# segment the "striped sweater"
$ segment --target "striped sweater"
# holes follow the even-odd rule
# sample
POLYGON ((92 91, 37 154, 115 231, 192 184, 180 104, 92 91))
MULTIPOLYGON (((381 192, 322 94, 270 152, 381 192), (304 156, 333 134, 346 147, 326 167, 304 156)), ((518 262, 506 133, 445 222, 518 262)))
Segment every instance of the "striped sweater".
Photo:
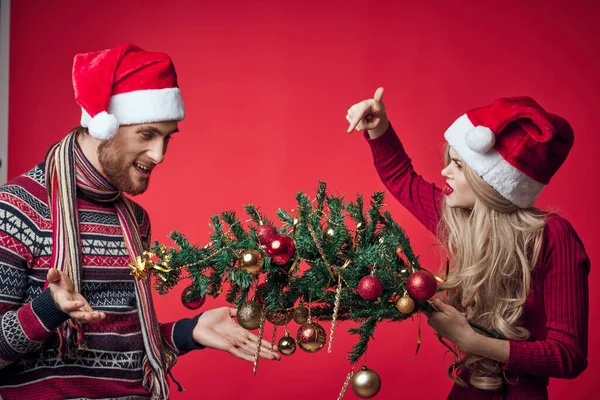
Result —
MULTIPOLYGON (((47 270, 51 267, 52 231, 43 163, 25 174, 16 178, 0 188, 0 398, 7 400, 18 398, 54 399, 77 398, 149 398, 149 393, 142 387, 144 346, 136 302, 134 277, 130 275, 129 259, 118 217, 112 203, 103 203, 87 198, 79 190, 77 195, 82 251, 82 294, 93 309, 106 312, 106 320, 83 325, 87 349, 78 351, 74 358, 59 358, 56 328, 68 319, 68 315, 59 310, 44 286, 47 270)), ((198 348, 191 337, 197 318, 162 324, 160 328, 164 343, 179 354, 198 348)), ((135 216, 145 244, 149 244, 150 222, 147 213, 136 203, 135 216)))
MULTIPOLYGON (((526 301, 521 325, 528 329, 531 335, 529 340, 524 342, 510 340, 509 360, 504 367, 505 383, 500 391, 484 391, 473 387, 463 388, 455 383, 447 399, 544 399, 548 397, 547 387, 550 377, 575 378, 587 367, 588 331, 588 277, 590 264, 583 245, 573 228, 566 220, 556 215, 547 217, 542 248, 538 263, 532 272, 530 293, 526 301)), ((430 231, 435 235, 441 215, 442 191, 434 185, 427 182, 415 172, 411 162, 392 126, 387 132, 373 141, 366 136, 371 148, 376 169, 382 181, 394 197, 430 231)))

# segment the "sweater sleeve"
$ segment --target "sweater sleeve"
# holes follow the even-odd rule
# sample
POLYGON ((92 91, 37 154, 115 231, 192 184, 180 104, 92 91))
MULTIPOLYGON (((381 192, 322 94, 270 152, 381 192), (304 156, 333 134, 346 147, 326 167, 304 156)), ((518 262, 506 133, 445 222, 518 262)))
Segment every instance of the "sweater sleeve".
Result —
POLYGON ((35 246, 35 235, 32 223, 25 214, 21 212, 17 206, 21 200, 4 191, 0 191, 0 369, 22 358, 27 354, 40 348, 42 343, 49 337, 55 328, 68 319, 68 314, 63 313, 55 304, 48 289, 27 302, 27 270, 29 263, 33 261, 32 246, 35 246))
POLYGON ((510 341, 509 358, 505 368, 514 371, 559 378, 575 378, 587 367, 588 327, 588 278, 590 263, 583 245, 571 225, 565 220, 559 217, 550 217, 546 226, 548 245, 543 257, 542 286, 546 319, 546 339, 528 342, 510 341))
POLYGON ((169 347, 176 351, 179 356, 193 350, 203 349, 205 347, 195 342, 192 335, 193 330, 201 314, 193 318, 185 318, 178 321, 161 324, 160 329, 163 339, 169 347))
POLYGON ((442 191, 433 184, 426 181, 414 171, 411 161, 397 135, 391 125, 387 132, 375 139, 370 139, 365 131, 365 137, 370 145, 372 152, 376 169, 382 182, 394 197, 430 231, 435 235, 441 214, 442 191))

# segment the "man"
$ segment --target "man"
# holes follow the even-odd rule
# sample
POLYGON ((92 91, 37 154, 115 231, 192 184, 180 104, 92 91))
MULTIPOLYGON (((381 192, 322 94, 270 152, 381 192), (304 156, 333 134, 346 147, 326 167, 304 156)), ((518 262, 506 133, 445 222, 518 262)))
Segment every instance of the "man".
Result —
MULTIPOLYGON (((6 400, 16 398, 169 398, 167 375, 179 355, 194 349, 209 347, 226 351, 251 362, 259 339, 232 321, 236 309, 222 308, 207 311, 197 317, 159 325, 153 309, 149 279, 138 279, 129 266, 150 244, 150 225, 147 213, 123 194, 138 195, 146 190, 153 169, 163 161, 171 136, 178 131, 178 122, 184 118, 184 108, 173 63, 167 54, 147 52, 130 43, 103 51, 77 55, 74 60, 73 79, 76 100, 82 109, 81 125, 50 150, 44 162, 0 188, 0 397, 6 400)), ((269 359, 280 359, 267 342, 262 340, 260 356, 269 359)))

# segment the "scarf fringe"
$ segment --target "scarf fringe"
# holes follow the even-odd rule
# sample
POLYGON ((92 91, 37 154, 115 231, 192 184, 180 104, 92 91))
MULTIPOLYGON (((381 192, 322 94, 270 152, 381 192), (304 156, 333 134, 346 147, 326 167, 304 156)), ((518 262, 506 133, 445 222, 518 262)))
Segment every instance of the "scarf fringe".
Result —
POLYGON ((57 328, 57 330, 59 341, 59 356, 63 359, 75 359, 78 350, 87 350, 87 346, 82 325, 76 320, 70 319, 57 328))

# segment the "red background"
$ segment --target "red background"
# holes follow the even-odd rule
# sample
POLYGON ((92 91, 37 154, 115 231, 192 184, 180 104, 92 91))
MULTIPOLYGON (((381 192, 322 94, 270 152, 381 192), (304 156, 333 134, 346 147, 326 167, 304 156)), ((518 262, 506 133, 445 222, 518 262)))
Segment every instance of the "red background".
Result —
MULTIPOLYGON (((502 95, 531 94, 548 109, 567 117, 576 131, 576 142, 570 157, 541 197, 538 206, 559 211, 574 224, 594 262, 598 257, 596 204, 599 176, 597 121, 600 57, 599 6, 577 2, 505 1, 494 6, 491 2, 445 2, 341 1, 129 1, 28 0, 11 3, 9 179, 40 163, 48 147, 79 122, 80 112, 73 99, 70 74, 74 53, 103 49, 128 40, 150 50, 169 52, 176 64, 188 115, 171 145, 165 163, 154 172, 149 191, 136 199, 152 214, 154 239, 164 240, 173 228, 184 232, 194 243, 207 243, 209 215, 228 209, 242 211, 242 206, 252 201, 273 217, 278 207, 291 209, 297 190, 313 192, 319 178, 326 181, 333 192, 369 195, 384 188, 376 176, 368 147, 360 135, 346 135, 345 112, 350 105, 372 95, 377 86, 384 85, 387 110, 418 170, 429 179, 440 182, 442 133, 462 112, 502 95)), ((336 398, 350 366, 344 357, 356 340, 344 332, 350 323, 337 328, 333 353, 297 353, 279 363, 261 362, 258 375, 252 376, 252 365, 221 352, 206 349, 180 358, 174 374, 187 390, 180 394, 173 389, 173 399, 215 398, 275 399, 336 398)), ((452 382, 445 377, 443 350, 424 322, 422 350, 414 360, 418 320, 401 324, 381 324, 369 349, 367 363, 381 375, 383 386, 377 398, 444 398, 452 382)), ((594 391, 594 379, 598 374, 598 293, 594 287, 598 277, 594 264, 590 279, 590 332, 588 369, 574 381, 551 380, 550 393, 555 398, 583 398, 594 391)), ((424 250, 434 239, 414 219, 389 197, 389 209, 410 235, 416 254, 424 250)), ((164 321, 195 315, 178 301, 183 284, 167 296, 157 299, 159 318, 164 321)), ((224 305, 223 299, 208 299, 206 308, 224 305)), ((425 259, 433 259, 434 250, 428 250, 425 259)), ((349 388, 346 398, 355 398, 349 388)))

